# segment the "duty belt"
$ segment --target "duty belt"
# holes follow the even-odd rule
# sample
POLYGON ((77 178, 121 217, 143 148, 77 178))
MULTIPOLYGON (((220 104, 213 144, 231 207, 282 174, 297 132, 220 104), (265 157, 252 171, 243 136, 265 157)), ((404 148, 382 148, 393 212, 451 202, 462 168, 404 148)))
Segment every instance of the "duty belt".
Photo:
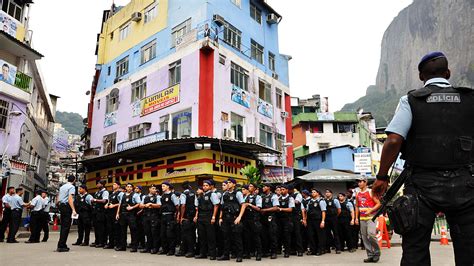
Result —
POLYGON ((175 213, 172 212, 166 212, 162 213, 162 215, 171 215, 175 213))

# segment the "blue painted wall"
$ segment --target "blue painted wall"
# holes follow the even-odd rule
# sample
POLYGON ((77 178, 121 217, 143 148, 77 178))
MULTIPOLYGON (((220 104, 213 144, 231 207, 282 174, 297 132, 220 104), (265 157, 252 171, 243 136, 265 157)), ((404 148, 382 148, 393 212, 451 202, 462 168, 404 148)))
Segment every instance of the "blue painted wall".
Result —
POLYGON ((315 153, 306 157, 297 159, 298 168, 303 169, 309 171, 315 171, 321 169, 331 169, 346 170, 353 171, 354 167, 354 163, 353 158, 354 150, 349 147, 341 147, 321 152, 315 153), (304 166, 304 161, 305 159, 308 165, 304 166), (323 154, 325 154, 325 160, 323 163, 323 154))

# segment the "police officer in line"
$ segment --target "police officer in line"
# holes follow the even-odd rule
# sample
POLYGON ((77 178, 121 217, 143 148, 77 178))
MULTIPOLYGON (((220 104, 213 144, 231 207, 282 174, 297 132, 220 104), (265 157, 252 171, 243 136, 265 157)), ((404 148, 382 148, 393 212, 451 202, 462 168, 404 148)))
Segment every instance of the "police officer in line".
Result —
POLYGON ((260 210, 261 215, 262 231, 262 247, 263 257, 271 257, 271 259, 277 259, 278 231, 276 213, 278 212, 279 204, 278 196, 272 192, 272 184, 264 184, 262 189, 263 193, 262 198, 262 207, 260 210))
POLYGON ((176 226, 177 220, 179 216, 179 200, 177 196, 170 190, 174 187, 168 182, 166 181, 161 184, 162 189, 161 202, 161 215, 160 234, 162 250, 159 254, 164 255, 171 256, 175 256, 176 240, 176 226))
POLYGON ((87 185, 81 185, 78 190, 78 194, 75 198, 75 205, 76 211, 79 215, 78 220, 78 238, 76 242, 71 245, 89 246, 90 231, 92 224, 92 203, 93 197, 88 192, 87 185))
POLYGON ((341 212, 338 218, 338 231, 340 240, 339 241, 341 246, 341 250, 344 250, 344 246, 347 246, 347 250, 352 253, 356 251, 354 247, 354 242, 352 228, 351 228, 355 223, 355 215, 354 210, 355 210, 354 206, 351 202, 347 200, 345 193, 338 193, 338 197, 341 207, 341 212))
POLYGON ((262 199, 260 195, 254 194, 256 187, 257 186, 253 184, 243 185, 242 190, 244 204, 243 202, 242 206, 241 211, 238 218, 236 219, 236 223, 242 222, 243 226, 244 245, 243 246, 244 255, 243 258, 250 259, 251 255, 255 254, 256 261, 261 261, 262 255, 261 233, 262 229, 262 225, 260 221, 260 210, 262 206, 262 199))
MULTIPOLYGON (((216 219, 214 225, 217 244, 216 242, 217 252, 217 254, 216 252, 217 257, 221 257, 223 255, 224 249, 224 238, 223 233, 219 224, 219 217, 221 216, 222 206, 221 207, 222 196, 225 190, 221 191, 223 192, 218 191, 216 187, 214 186, 216 185, 214 180, 210 179, 209 181, 211 182, 210 187, 211 185, 211 191, 216 194, 219 200, 219 202, 216 215, 216 219)), ((229 181, 226 181, 226 185, 227 183, 229 181)))
POLYGON ((235 190, 236 180, 230 177, 227 181, 227 190, 222 194, 221 205, 222 206, 219 221, 224 239, 224 247, 222 256, 217 259, 220 260, 230 260, 230 252, 233 251, 237 262, 242 262, 243 250, 242 234, 243 230, 242 224, 235 222, 240 213, 241 205, 243 202, 243 197, 242 192, 235 190))
POLYGON ((51 201, 49 197, 48 196, 48 192, 46 191, 42 191, 41 196, 42 196, 43 204, 43 209, 41 213, 42 218, 41 219, 41 229, 43 232, 43 237, 42 242, 46 242, 49 238, 49 228, 50 216, 49 214, 51 205, 51 201))
POLYGON ((430 265, 429 243, 436 212, 444 212, 447 218, 453 243, 456 265, 474 265, 474 178, 474 92, 472 88, 455 87, 448 82, 451 75, 446 56, 441 52, 433 52, 424 56, 418 65, 419 77, 424 84, 422 88, 409 92, 407 96, 402 97, 394 117, 386 129, 387 139, 384 144, 379 172, 373 187, 374 194, 379 197, 386 191, 389 182, 388 171, 400 151, 406 162, 405 172, 409 174, 404 193, 406 197, 418 202, 415 206, 410 206, 410 210, 399 208, 396 214, 410 221, 413 229, 402 234, 403 255, 401 265, 430 265), (418 208, 418 216, 413 220, 404 213, 418 208))
POLYGON ((41 196, 41 191, 38 191, 28 207, 31 211, 30 216, 30 231, 31 233, 29 239, 24 243, 39 243, 40 241, 41 223, 42 215, 41 215, 43 208, 43 200, 41 196))
POLYGON ((341 243, 339 242, 338 219, 338 217, 341 212, 341 208, 339 200, 334 198, 333 195, 332 190, 326 188, 325 195, 325 199, 327 207, 325 228, 326 230, 326 253, 331 253, 331 247, 335 247, 336 251, 336 254, 341 254, 341 243))
POLYGON ((220 201, 217 194, 211 190, 211 184, 214 182, 210 180, 205 180, 203 183, 203 194, 199 195, 195 200, 196 212, 194 219, 195 224, 197 222, 198 231, 199 247, 200 247, 199 254, 194 258, 199 259, 205 259, 209 256, 210 260, 216 260, 216 254, 217 250, 216 245, 216 233, 214 225, 216 222, 216 215, 218 211, 220 201))
POLYGON ((358 249, 359 245, 360 235, 359 237, 360 226, 358 222, 355 221, 358 220, 355 210, 356 206, 355 201, 353 190, 349 189, 346 193, 347 202, 348 200, 352 205, 354 208, 354 216, 355 214, 354 220, 354 224, 350 226, 351 228, 351 236, 353 243, 353 245, 352 245, 355 252, 358 249))
MULTIPOLYGON (((139 209, 141 210, 137 211, 137 225, 138 245, 138 249, 145 249, 145 236, 143 224, 143 210, 139 209)), ((141 203, 143 200, 145 196, 142 192, 143 189, 142 186, 136 186, 134 190, 135 193, 139 195, 141 203)))
MULTIPOLYGON (((306 212, 306 208, 308 203, 311 199, 311 194, 308 190, 304 189, 301 192, 302 198, 303 196, 302 205, 302 209, 305 214, 306 212)), ((301 231, 303 247, 303 250, 307 251, 309 247, 308 239, 308 235, 307 226, 302 226, 301 231)))
POLYGON ((120 207, 117 209, 116 218, 119 221, 121 230, 120 237, 120 241, 119 246, 114 249, 117 251, 125 251, 127 246, 127 228, 131 229, 130 230, 131 238, 131 247, 130 252, 137 252, 138 245, 137 234, 137 229, 136 212, 139 207, 140 201, 140 197, 133 192, 134 186, 130 182, 126 186, 126 192, 122 196, 120 203, 120 207))
POLYGON ((108 202, 109 196, 109 192, 105 189, 106 180, 101 180, 97 182, 97 192, 93 195, 92 206, 93 207, 92 214, 93 214, 92 218, 94 229, 95 238, 95 242, 90 245, 91 247, 102 248, 107 244, 106 225, 106 221, 105 206, 108 202))
POLYGON ((29 203, 24 203, 23 199, 22 198, 24 192, 23 188, 16 188, 15 190, 15 194, 12 196, 10 200, 11 200, 10 204, 12 209, 11 220, 10 218, 9 228, 9 232, 7 240, 7 243, 17 243, 19 242, 15 239, 16 233, 17 233, 21 223, 21 219, 23 208, 23 207, 27 207, 31 204, 29 203))
POLYGON ((159 226, 159 219, 161 203, 161 196, 157 192, 157 186, 152 184, 149 188, 149 194, 145 196, 141 204, 140 203, 140 208, 143 209, 143 225, 144 231, 146 238, 146 245, 144 249, 139 252, 141 253, 146 253, 157 254, 159 247, 160 240, 159 233, 160 235, 159 226))
POLYGON ((120 204, 123 194, 121 190, 121 184, 116 180, 112 185, 112 192, 109 196, 109 202, 104 206, 106 215, 106 228, 107 230, 108 242, 104 249, 113 249, 119 246, 120 240, 121 228, 119 222, 116 218, 117 210, 120 206, 120 204))
POLYGON ((306 208, 306 212, 304 224, 305 224, 308 230, 308 240, 310 248, 310 254, 312 255, 319 256, 325 253, 326 245, 326 234, 325 230, 326 210, 326 201, 321 198, 321 192, 314 188, 310 191, 312 196, 307 204, 306 208))
POLYGON ((2 206, 3 210, 2 215, 2 219, 0 223, 0 242, 4 242, 5 234, 5 232, 10 222, 11 218, 12 211, 11 204, 11 200, 13 196, 15 193, 15 188, 13 187, 9 187, 7 188, 7 192, 2 198, 2 206))
POLYGON ((195 257, 196 227, 193 219, 196 213, 195 203, 194 205, 196 195, 192 190, 191 186, 188 182, 184 182, 182 185, 183 192, 180 196, 180 215, 179 222, 181 226, 181 235, 182 241, 179 252, 176 256, 185 256, 188 258, 195 257))
POLYGON ((291 247, 291 240, 294 226, 293 225, 293 212, 295 208, 295 203, 294 198, 290 196, 288 192, 290 187, 289 185, 282 185, 280 188, 281 194, 279 198, 279 203, 280 205, 278 215, 277 214, 278 220, 278 225, 280 232, 279 236, 282 236, 282 242, 284 249, 284 257, 289 259, 291 247))
POLYGON ((58 196, 57 201, 57 206, 59 206, 61 221, 60 236, 57 247, 57 252, 67 252, 70 250, 67 246, 67 240, 72 221, 71 215, 77 216, 74 204, 75 186, 73 185, 75 181, 75 176, 71 174, 68 178, 68 182, 60 187, 58 196))
POLYGON ((295 254, 295 250, 298 257, 303 256, 303 246, 301 232, 302 229, 303 215, 302 203, 303 199, 302 194, 297 191, 295 191, 294 186, 290 184, 289 188, 289 192, 290 196, 294 199, 295 205, 292 218, 293 220, 293 233, 292 238, 291 253, 295 254))

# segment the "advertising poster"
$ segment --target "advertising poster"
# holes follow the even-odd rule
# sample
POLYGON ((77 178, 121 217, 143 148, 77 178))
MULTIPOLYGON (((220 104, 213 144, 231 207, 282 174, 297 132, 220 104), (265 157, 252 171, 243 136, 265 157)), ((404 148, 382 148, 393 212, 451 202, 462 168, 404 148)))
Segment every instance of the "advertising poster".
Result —
MULTIPOLYGON (((16 38, 17 25, 15 20, 6 13, 0 10, 0 22, 1 30, 16 38)), ((2 0, 0 0, 0 6, 2 6, 2 0)))
POLYGON ((250 94, 244 90, 241 89, 235 86, 233 86, 231 96, 232 101, 233 101, 247 108, 250 108, 250 94))
POLYGON ((104 123, 104 127, 108 127, 116 124, 117 122, 117 112, 115 111, 116 112, 112 112, 105 115, 104 123))
POLYGON ((131 104, 132 108, 132 117, 135 117, 140 115, 141 111, 141 101, 136 101, 131 104))
POLYGON ((17 70, 16 66, 10 64, 0 59, 0 65, 1 69, 0 76, 0 81, 3 81, 9 84, 14 85, 15 83, 16 74, 17 70))
POLYGON ((258 113, 259 113, 267 117, 272 118, 273 118, 273 107, 271 104, 264 101, 260 99, 258 99, 258 103, 257 108, 258 113))
POLYGON ((166 89, 160 91, 142 100, 141 105, 141 116, 144 116, 154 112, 165 108, 180 102, 180 85, 178 84, 173 86, 166 89))

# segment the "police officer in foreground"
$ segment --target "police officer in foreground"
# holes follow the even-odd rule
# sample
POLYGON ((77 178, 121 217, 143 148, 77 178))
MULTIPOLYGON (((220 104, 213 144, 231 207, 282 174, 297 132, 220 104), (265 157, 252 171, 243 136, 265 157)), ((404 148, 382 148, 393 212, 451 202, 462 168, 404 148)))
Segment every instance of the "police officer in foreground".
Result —
POLYGON ((42 215, 41 215, 43 207, 43 201, 41 195, 41 191, 39 191, 35 194, 37 194, 30 203, 29 208, 31 209, 30 218, 30 231, 31 233, 29 239, 24 243, 39 243, 40 234, 41 230, 41 223, 42 215))
POLYGON ((341 207, 341 212, 338 218, 338 228, 339 236, 340 240, 339 241, 341 246, 341 250, 344 250, 344 245, 346 245, 349 252, 355 252, 353 234, 351 226, 355 225, 355 214, 354 210, 355 210, 354 206, 351 202, 347 200, 345 193, 338 193, 338 197, 341 207))
POLYGON ((104 249, 113 249, 119 246, 121 229, 119 222, 116 218, 117 209, 120 207, 120 202, 122 198, 123 194, 120 187, 122 185, 116 180, 112 185, 112 192, 109 196, 109 202, 104 206, 106 214, 106 225, 108 240, 108 242, 104 249))
MULTIPOLYGON (((143 210, 141 209, 137 211, 137 225, 138 245, 138 249, 145 249, 145 237, 143 219, 143 210)), ((144 187, 140 186, 136 186, 134 190, 135 193, 140 197, 140 201, 143 202, 145 196, 142 192, 144 187)))
POLYGON ((196 212, 194 219, 194 222, 197 223, 198 230, 199 248, 200 246, 199 254, 194 258, 199 259, 205 259, 209 256, 210 260, 216 260, 216 254, 217 250, 216 245, 216 240, 215 229, 214 225, 216 222, 216 216, 219 206, 219 199, 216 193, 214 193, 211 189, 212 180, 205 180, 203 183, 203 194, 198 195, 195 200, 196 212))
POLYGON ((0 223, 0 242, 4 242, 5 232, 10 222, 11 218, 12 211, 11 204, 11 200, 13 196, 15 193, 15 188, 13 187, 9 187, 7 188, 7 192, 2 198, 2 204, 3 210, 2 215, 2 219, 0 223))
POLYGON ((97 182, 97 187, 98 191, 94 194, 92 202, 93 211, 92 209, 93 218, 93 222, 95 238, 95 242, 91 244, 91 247, 102 248, 107 244, 106 225, 106 221, 105 206, 108 202, 109 196, 109 192, 105 189, 106 180, 101 180, 97 182))
POLYGON ((338 221, 338 217, 341 212, 341 207, 340 203, 338 199, 333 198, 333 193, 331 189, 326 189, 325 194, 326 198, 325 199, 327 207, 325 228, 326 230, 326 253, 331 253, 331 247, 335 247, 336 251, 336 255, 341 253, 341 244, 339 240, 338 221))
POLYGON ((146 244, 145 249, 141 250, 140 253, 146 253, 157 254, 159 247, 159 233, 160 235, 159 226, 159 216, 160 214, 159 209, 161 206, 161 197, 157 194, 157 185, 151 185, 149 188, 149 194, 144 197, 144 199, 140 205, 140 208, 143 209, 143 223, 144 231, 146 238, 146 244))
POLYGON ((325 200, 321 198, 321 192, 314 188, 311 191, 312 198, 308 202, 306 206, 306 212, 304 224, 305 224, 308 230, 308 239, 310 250, 311 255, 319 256, 323 254, 325 250, 326 246, 326 233, 324 229, 325 228, 326 210, 326 204, 325 200))
POLYGON ((280 188, 281 194, 279 198, 279 203, 280 205, 278 215, 278 226, 280 231, 280 235, 283 241, 282 241, 284 249, 284 257, 288 259, 290 255, 291 243, 291 238, 294 226, 293 225, 293 213, 295 206, 294 198, 289 195, 288 192, 289 185, 282 185, 280 188))
POLYGON ((78 238, 76 242, 71 245, 89 246, 90 231, 92 223, 91 219, 92 213, 92 202, 93 198, 88 192, 86 185, 81 185, 78 190, 78 194, 75 199, 75 204, 76 210, 79 215, 78 220, 78 238))
POLYGON ((176 222, 179 216, 178 211, 179 200, 176 196, 171 190, 173 187, 169 182, 165 181, 162 184, 161 207, 161 213, 160 236, 161 239, 162 251, 158 254, 170 256, 175 256, 176 238, 176 222))
POLYGON ((180 216, 179 220, 181 225, 181 235, 182 241, 181 246, 179 252, 176 256, 185 256, 188 258, 195 257, 196 227, 193 221, 196 211, 195 204, 194 204, 196 196, 188 182, 185 182, 181 185, 184 191, 180 196, 180 216))
POLYGON ((127 228, 131 229, 130 230, 131 238, 131 247, 130 252, 137 252, 138 243, 137 234, 137 229, 136 212, 139 207, 140 201, 140 197, 134 193, 134 187, 132 183, 128 183, 126 187, 126 192, 122 196, 120 203, 120 207, 117 209, 116 218, 119 221, 121 230, 120 237, 120 242, 119 246, 114 249, 117 251, 125 251, 127 247, 127 228))
POLYGON ((74 204, 75 186, 73 185, 75 181, 75 176, 71 174, 68 178, 68 182, 60 187, 58 196, 57 200, 57 204, 59 208, 61 220, 60 236, 57 247, 57 252, 67 252, 70 250, 67 246, 67 240, 72 221, 71 215, 77 216, 76 210, 74 204))
POLYGON ((262 225, 260 221, 260 210, 262 206, 262 200, 261 195, 255 194, 256 185, 253 184, 243 185, 242 190, 244 204, 243 202, 242 206, 241 211, 238 218, 237 218, 236 222, 242 221, 243 225, 243 235, 244 243, 243 247, 245 259, 250 259, 251 255, 255 254, 256 261, 261 261, 262 255, 261 233, 262 229, 262 225))
POLYGON ((41 215, 42 215, 41 222, 41 229, 43 232, 43 238, 40 242, 47 242, 47 241, 49 237, 49 228, 50 216, 49 214, 51 205, 51 201, 49 197, 48 196, 48 192, 46 191, 42 191, 41 196, 42 196, 43 204, 43 209, 41 215))
POLYGON ((295 190, 293 185, 289 185, 289 192, 290 196, 294 199, 295 205, 295 209, 294 209, 292 218, 293 220, 293 228, 292 243, 291 247, 292 247, 291 251, 294 255, 296 249, 297 256, 303 256, 303 246, 301 232, 303 218, 302 203, 303 199, 302 194, 295 190))
POLYGON ((278 212, 279 204, 278 196, 272 192, 272 184, 264 184, 262 189, 263 193, 262 198, 262 207, 260 210, 261 215, 262 231, 262 247, 263 257, 271 257, 271 259, 277 259, 278 229, 277 224, 276 213, 278 212))
POLYGON ((413 228, 395 228, 396 231, 407 231, 402 234, 403 255, 401 265, 430 265, 429 245, 436 212, 445 212, 453 242, 456 265, 474 265, 474 173, 473 169, 474 159, 474 89, 453 87, 448 80, 451 74, 446 56, 440 52, 434 52, 424 56, 418 66, 420 80, 425 84, 422 88, 409 92, 407 96, 403 96, 392 120, 386 130, 387 136, 382 153, 380 168, 376 182, 373 187, 373 192, 379 197, 384 193, 388 185, 388 171, 400 151, 406 162, 405 171, 410 174, 405 185, 405 196, 408 202, 417 202, 408 208, 395 208, 396 214, 409 220, 413 228), (419 215, 414 219, 403 212, 416 210, 419 215))

